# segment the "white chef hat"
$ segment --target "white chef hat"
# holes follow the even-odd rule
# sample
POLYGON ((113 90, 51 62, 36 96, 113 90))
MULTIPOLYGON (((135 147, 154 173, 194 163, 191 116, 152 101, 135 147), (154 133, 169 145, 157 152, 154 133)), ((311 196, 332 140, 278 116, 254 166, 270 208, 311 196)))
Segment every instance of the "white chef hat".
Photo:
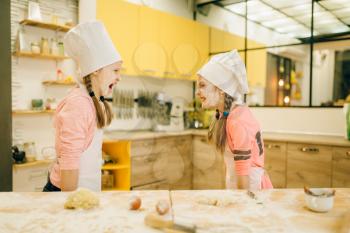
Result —
POLYGON ((104 26, 102 22, 98 21, 92 21, 88 22, 79 24, 73 28, 65 35, 64 40, 65 50, 69 56, 75 60, 78 65, 80 69, 80 76, 78 81, 81 82, 80 77, 84 77, 89 74, 104 67, 119 61, 121 61, 121 57, 109 36, 107 31, 104 26))
POLYGON ((208 63, 203 66, 197 73, 227 94, 241 101, 245 93, 246 95, 249 91, 246 72, 245 66, 236 49, 232 51, 215 55, 210 59, 208 63))

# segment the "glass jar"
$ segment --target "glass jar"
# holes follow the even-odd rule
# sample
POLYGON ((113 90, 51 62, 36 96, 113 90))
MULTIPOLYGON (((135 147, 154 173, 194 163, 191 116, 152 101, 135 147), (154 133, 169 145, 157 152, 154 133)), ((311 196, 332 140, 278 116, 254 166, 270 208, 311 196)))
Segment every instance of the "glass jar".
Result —
POLYGON ((40 54, 40 47, 38 43, 33 43, 35 42, 31 43, 31 52, 34 54, 40 54))
POLYGON ((26 154, 26 158, 27 162, 32 162, 36 160, 36 156, 37 156, 35 144, 34 142, 27 142, 23 144, 23 148, 26 154))
POLYGON ((47 38, 42 38, 41 41, 41 53, 44 54, 50 54, 50 50, 48 40, 47 38))

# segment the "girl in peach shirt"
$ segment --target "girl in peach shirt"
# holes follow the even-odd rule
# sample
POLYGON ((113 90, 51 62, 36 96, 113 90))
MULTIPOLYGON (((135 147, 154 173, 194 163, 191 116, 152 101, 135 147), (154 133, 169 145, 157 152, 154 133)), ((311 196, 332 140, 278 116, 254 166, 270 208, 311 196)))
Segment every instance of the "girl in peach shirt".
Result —
POLYGON ((248 86, 245 67, 237 51, 233 51, 216 55, 211 58, 209 62, 198 71, 198 89, 197 94, 202 102, 202 107, 208 109, 217 109, 216 118, 209 129, 208 138, 215 144, 217 149, 224 155, 226 168, 226 188, 237 188, 255 190, 272 188, 271 182, 267 174, 264 169, 264 145, 259 124, 247 106, 243 104, 244 94, 248 94, 248 86))
POLYGON ((104 26, 101 22, 96 21, 79 24, 69 31, 64 38, 64 42, 67 54, 74 59, 80 69, 80 78, 77 79, 78 87, 74 88, 64 100, 59 105, 55 113, 54 122, 56 132, 55 139, 55 144, 57 159, 50 171, 48 181, 43 191, 72 191, 79 187, 83 187, 95 191, 101 191, 102 139, 102 128, 110 124, 112 117, 112 112, 109 104, 105 101, 104 96, 110 94, 114 85, 120 80, 120 72, 122 63, 121 58, 114 46, 104 26))

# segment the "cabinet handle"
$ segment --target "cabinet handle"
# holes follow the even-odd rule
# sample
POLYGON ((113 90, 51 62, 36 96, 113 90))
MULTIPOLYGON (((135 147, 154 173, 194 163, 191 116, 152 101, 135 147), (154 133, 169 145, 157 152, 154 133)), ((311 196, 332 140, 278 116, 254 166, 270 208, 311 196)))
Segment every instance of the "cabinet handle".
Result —
POLYGON ((142 71, 142 72, 147 73, 154 73, 157 71, 150 69, 145 69, 143 70, 142 71))
POLYGON ((205 138, 201 138, 200 141, 204 143, 207 143, 207 140, 205 138))
POLYGON ((182 75, 185 77, 191 77, 193 75, 191 73, 187 73, 182 75))
POLYGON ((165 70, 164 75, 175 75, 175 73, 173 72, 166 71, 165 70))
POLYGON ((302 147, 300 150, 303 152, 307 152, 318 153, 319 152, 319 148, 313 147, 302 147))
POLYGON ((146 162, 153 162, 157 160, 157 156, 153 155, 155 156, 149 156, 146 158, 146 162))
POLYGON ((281 146, 276 144, 268 144, 264 146, 268 149, 281 149, 281 146))
POLYGON ((350 151, 347 151, 346 154, 347 158, 350 159, 350 151))

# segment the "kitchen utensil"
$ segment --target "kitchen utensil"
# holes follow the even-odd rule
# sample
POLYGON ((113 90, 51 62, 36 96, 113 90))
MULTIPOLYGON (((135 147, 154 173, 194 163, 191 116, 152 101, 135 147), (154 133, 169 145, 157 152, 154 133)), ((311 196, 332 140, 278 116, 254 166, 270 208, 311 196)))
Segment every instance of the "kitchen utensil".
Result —
POLYGON ((12 156, 15 161, 15 163, 20 164, 25 162, 25 153, 24 151, 20 151, 18 147, 19 146, 13 146, 12 149, 12 156))
POLYGON ((42 38, 41 41, 41 53, 44 54, 50 54, 50 52, 49 43, 47 38, 42 38))
POLYGON ((31 44, 31 52, 34 54, 40 54, 40 47, 38 43, 34 42, 32 43, 31 44))
POLYGON ((330 211, 333 207, 334 200, 335 190, 328 189, 322 188, 317 188, 309 189, 305 187, 304 189, 305 193, 305 202, 307 207, 311 210, 317 212, 326 212, 330 211))
POLYGON ((43 108, 43 100, 41 99, 32 99, 31 103, 32 109, 33 110, 42 110, 43 108))
POLYGON ((23 146, 26 156, 26 161, 28 162, 32 162, 36 160, 37 155, 36 151, 35 144, 34 142, 27 142, 23 144, 23 146))
POLYGON ((56 155, 56 151, 54 147, 53 146, 49 146, 47 147, 43 147, 41 151, 41 155, 43 159, 48 159, 46 160, 55 159, 56 155))

